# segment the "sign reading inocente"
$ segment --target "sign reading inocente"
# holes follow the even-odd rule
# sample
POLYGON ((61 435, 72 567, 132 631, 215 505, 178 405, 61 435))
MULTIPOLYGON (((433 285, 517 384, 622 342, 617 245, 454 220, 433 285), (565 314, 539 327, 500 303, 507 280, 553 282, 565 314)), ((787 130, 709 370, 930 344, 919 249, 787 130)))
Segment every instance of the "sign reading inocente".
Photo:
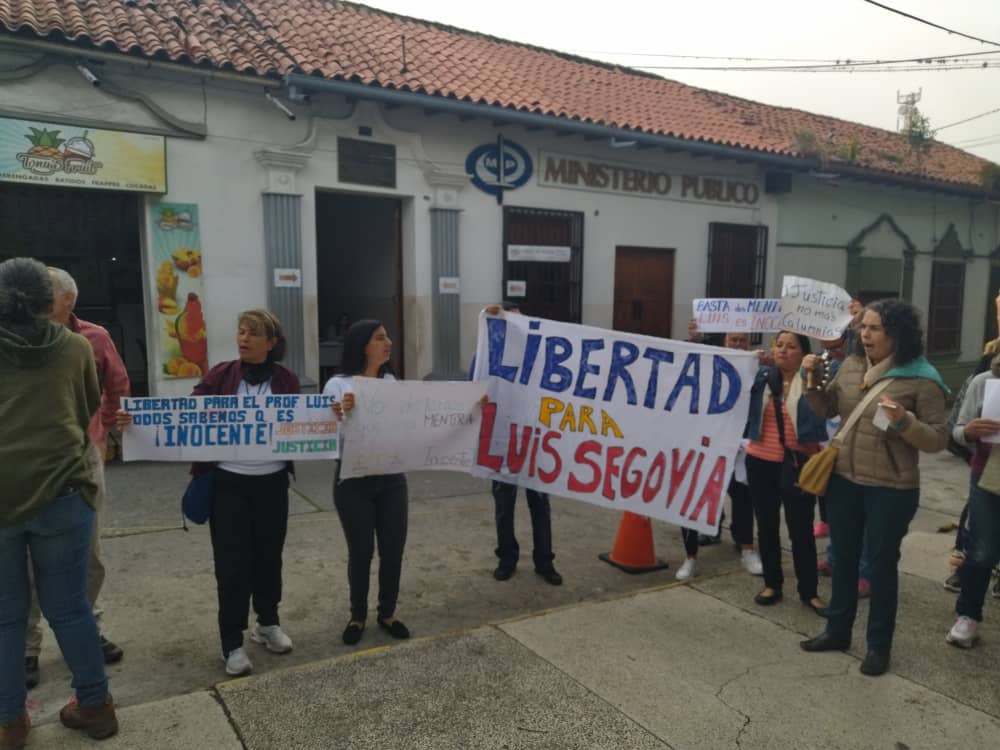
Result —
POLYGON ((851 295, 835 284, 797 276, 784 276, 782 284, 782 316, 781 329, 822 340, 832 341, 840 338, 851 321, 852 316, 849 310, 851 295))
POLYGON ((340 470, 341 478, 422 470, 468 471, 473 463, 482 412, 478 402, 486 391, 483 383, 400 381, 354 376, 351 381, 356 405, 341 425, 343 447, 340 470))
POLYGON ((761 333, 781 331, 782 312, 780 299, 716 298, 702 298, 693 300, 692 307, 699 332, 706 333, 723 333, 738 332, 761 333))
POLYGON ((484 409, 472 474, 576 499, 621 511, 626 510, 712 534, 718 529, 724 498, 748 414, 750 387, 758 366, 755 354, 517 315, 497 317, 481 314, 475 372, 476 380, 487 380, 490 402, 484 409))
POLYGON ((160 398, 123 398, 123 408, 132 416, 133 422, 123 433, 123 460, 190 461, 244 461, 313 460, 337 458, 339 454, 338 425, 332 411, 333 397, 318 395, 221 395, 160 398))

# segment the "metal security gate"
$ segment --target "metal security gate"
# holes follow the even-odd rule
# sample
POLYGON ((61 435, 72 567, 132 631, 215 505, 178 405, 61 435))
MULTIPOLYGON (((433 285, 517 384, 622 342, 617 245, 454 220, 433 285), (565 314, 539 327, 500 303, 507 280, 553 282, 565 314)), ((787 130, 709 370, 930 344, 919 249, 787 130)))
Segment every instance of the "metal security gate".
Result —
POLYGON ((583 213, 514 207, 504 207, 503 267, 502 292, 503 299, 517 302, 525 314, 566 322, 580 322, 582 309, 583 232, 583 213))

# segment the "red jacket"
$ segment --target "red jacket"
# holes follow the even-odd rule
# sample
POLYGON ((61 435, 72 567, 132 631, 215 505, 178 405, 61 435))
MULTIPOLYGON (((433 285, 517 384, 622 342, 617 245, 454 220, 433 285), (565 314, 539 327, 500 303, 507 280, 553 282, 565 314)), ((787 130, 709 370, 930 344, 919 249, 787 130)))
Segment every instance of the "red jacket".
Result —
POLYGON ((120 407, 120 398, 130 396, 130 383, 125 365, 120 356, 108 331, 101 326, 78 318, 71 312, 68 327, 71 331, 85 337, 92 347, 101 391, 101 407, 94 415, 88 427, 88 434, 91 441, 100 449, 102 456, 106 445, 108 431, 114 427, 116 413, 120 407))
MULTIPOLYGON (((240 359, 221 363, 210 369, 192 391, 193 396, 216 395, 236 395, 243 378, 240 359)), ((276 395, 301 393, 299 378, 295 373, 280 365, 274 364, 270 383, 271 392, 276 395)), ((206 462, 192 463, 191 474, 202 474, 212 469, 216 463, 206 462)), ((289 473, 294 474, 294 464, 289 461, 286 468, 289 473)))

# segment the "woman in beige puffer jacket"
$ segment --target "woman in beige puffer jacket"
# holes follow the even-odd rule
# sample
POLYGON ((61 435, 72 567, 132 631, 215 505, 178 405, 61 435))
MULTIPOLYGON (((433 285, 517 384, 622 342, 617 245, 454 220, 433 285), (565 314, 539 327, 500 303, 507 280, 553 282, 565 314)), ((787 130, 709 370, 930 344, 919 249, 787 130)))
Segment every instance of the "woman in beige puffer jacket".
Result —
POLYGON ((865 310, 859 340, 859 351, 844 362, 833 381, 823 389, 812 383, 819 357, 807 357, 802 364, 807 373, 806 399, 820 417, 840 416, 843 423, 879 380, 892 379, 877 398, 869 403, 841 446, 826 497, 827 512, 836 558, 826 631, 801 645, 806 652, 848 649, 857 608, 858 566, 864 538, 868 538, 870 560, 871 606, 867 630, 868 651, 860 671, 873 677, 887 670, 895 624, 898 593, 898 562, 901 542, 918 507, 920 480, 918 466, 918 453, 942 451, 947 441, 945 398, 947 389, 936 370, 923 356, 923 337, 917 309, 899 300, 884 300, 870 304, 865 310))

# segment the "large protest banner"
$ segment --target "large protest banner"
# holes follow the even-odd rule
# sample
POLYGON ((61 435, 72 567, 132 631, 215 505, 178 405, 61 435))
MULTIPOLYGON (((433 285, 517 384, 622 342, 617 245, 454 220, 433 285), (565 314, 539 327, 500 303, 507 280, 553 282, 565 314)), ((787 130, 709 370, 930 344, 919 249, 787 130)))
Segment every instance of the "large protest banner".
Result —
POLYGON ((782 284, 782 329, 822 340, 832 341, 841 337, 852 318, 849 308, 851 297, 846 291, 834 284, 796 276, 784 276, 782 284))
POLYGON ((499 317, 483 314, 480 318, 475 379, 488 380, 489 403, 484 410, 473 474, 578 499, 615 510, 626 510, 708 533, 717 531, 725 493, 746 422, 751 382, 758 366, 755 354, 514 315, 499 317))
POLYGON ((483 383, 400 381, 354 376, 351 388, 355 396, 355 407, 341 424, 343 446, 340 470, 341 479, 375 474, 398 473, 414 470, 447 470, 468 472, 473 465, 482 412, 479 403, 486 390, 483 383))
POLYGON ((123 408, 133 417, 133 423, 123 431, 123 460, 190 461, 243 461, 312 460, 337 458, 339 453, 338 424, 331 409, 333 401, 332 397, 317 395, 224 395, 168 398, 122 398, 123 408))
POLYGON ((702 333, 727 333, 734 332, 761 333, 776 332, 780 330, 782 317, 781 300, 777 299, 715 298, 700 298, 693 300, 692 306, 693 315, 697 323, 698 331, 702 333))

